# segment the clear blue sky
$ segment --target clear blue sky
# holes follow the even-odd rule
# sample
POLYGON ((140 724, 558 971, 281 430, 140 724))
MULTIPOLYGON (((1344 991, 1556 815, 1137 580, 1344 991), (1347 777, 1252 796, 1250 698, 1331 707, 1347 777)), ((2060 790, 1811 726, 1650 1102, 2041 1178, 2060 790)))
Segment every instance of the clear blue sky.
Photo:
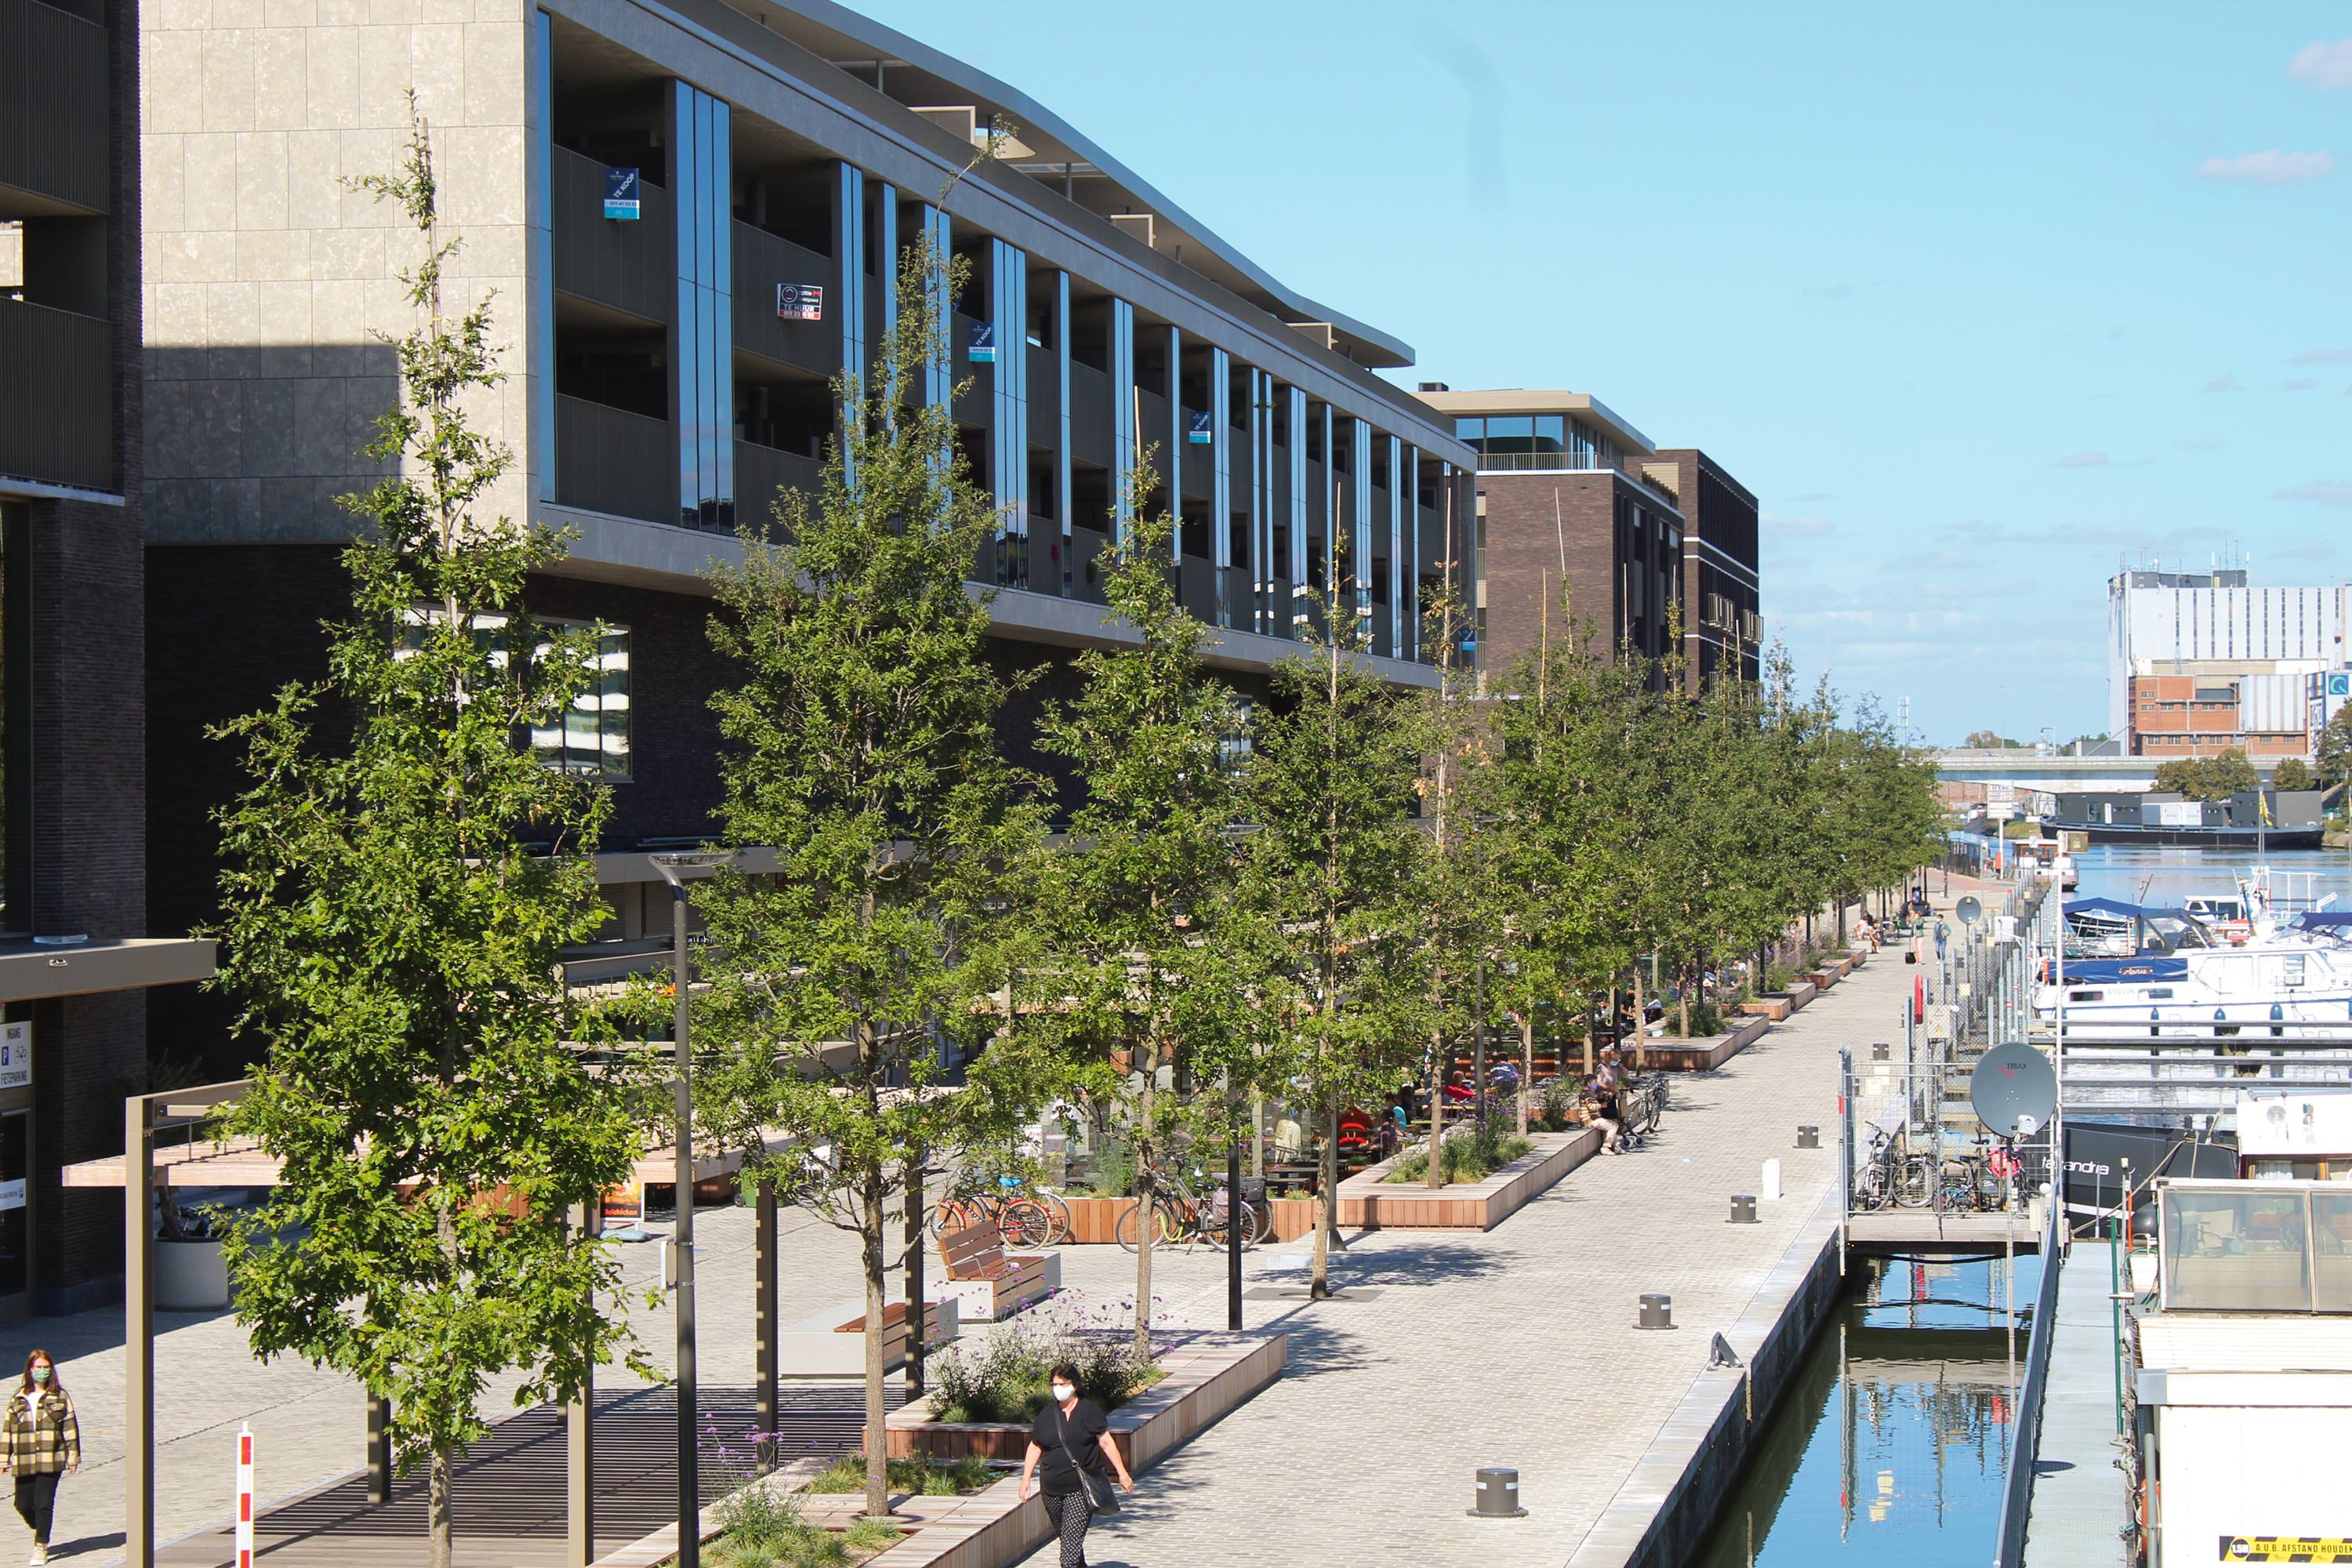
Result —
POLYGON ((1701 4, 1086 3, 1082 0, 851 0, 862 10, 1030 92, 1289 285, 1412 343, 1420 364, 1397 379, 1591 391, 1660 442, 1704 446, 1763 501, 1765 616, 1807 672, 1910 710, 1930 741, 1991 725, 2021 738, 2105 727, 2104 582, 2125 555, 2197 568, 2234 549, 2263 584, 2352 579, 2352 4, 1701 4))

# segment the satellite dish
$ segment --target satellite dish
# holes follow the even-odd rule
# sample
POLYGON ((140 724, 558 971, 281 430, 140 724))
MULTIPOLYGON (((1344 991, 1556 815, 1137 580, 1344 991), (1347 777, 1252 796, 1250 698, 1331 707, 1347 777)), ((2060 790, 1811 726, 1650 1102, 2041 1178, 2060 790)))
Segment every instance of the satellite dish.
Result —
POLYGON ((2029 1045, 2014 1041, 1989 1049, 1979 1060, 1970 1079, 1970 1100, 1980 1120, 1993 1133, 2003 1137, 2030 1136, 2049 1121, 2056 1108, 2055 1071, 2048 1058, 2029 1045))
POLYGON ((1956 905, 1955 911, 1958 919, 1966 925, 1974 925, 1981 916, 1981 906, 1978 899, 1973 896, 1965 896, 1956 905))

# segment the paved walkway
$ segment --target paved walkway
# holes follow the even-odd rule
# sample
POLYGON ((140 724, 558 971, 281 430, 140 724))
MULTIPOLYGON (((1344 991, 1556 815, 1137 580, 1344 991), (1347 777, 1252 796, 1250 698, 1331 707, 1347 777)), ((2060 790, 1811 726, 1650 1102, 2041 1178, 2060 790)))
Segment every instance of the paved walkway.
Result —
MULTIPOLYGON (((1566 1563, 1706 1363, 1711 1332, 1735 1322, 1837 1175, 1833 1135, 1816 1152, 1793 1149, 1798 1122, 1833 1128, 1837 1049, 1897 1038, 1911 973, 1892 948, 1717 1072, 1678 1080, 1662 1137, 1644 1151, 1591 1162, 1486 1237, 1391 1232, 1357 1238, 1339 1268, 1355 1299, 1315 1305, 1251 1301, 1253 1328, 1276 1321, 1292 1335, 1287 1375, 1167 1460, 1090 1546, 1090 1562, 1138 1568, 1190 1568, 1202 1563, 1355 1565, 1369 1560, 1428 1564, 1566 1563), (1467 1519, 1477 1467, 1517 1467, 1528 1519, 1507 1522, 1467 1519), (1758 1192, 1762 1160, 1781 1159, 1786 1195, 1752 1227, 1727 1225, 1729 1194, 1758 1192), (1677 1332, 1643 1332, 1635 1328, 1639 1294, 1671 1292, 1677 1332)), ((1057 1561, 1051 1546, 1025 1560, 1034 1568, 1057 1561)))
POLYGON ((2128 1557, 2123 1534, 2132 1517, 2128 1482, 2117 1465, 2111 1247, 2105 1242, 2078 1241, 2070 1247, 2058 1282, 2057 1326, 2042 1411, 2037 1469, 2029 1512, 2024 1561, 2028 1568, 2124 1568, 2128 1557))

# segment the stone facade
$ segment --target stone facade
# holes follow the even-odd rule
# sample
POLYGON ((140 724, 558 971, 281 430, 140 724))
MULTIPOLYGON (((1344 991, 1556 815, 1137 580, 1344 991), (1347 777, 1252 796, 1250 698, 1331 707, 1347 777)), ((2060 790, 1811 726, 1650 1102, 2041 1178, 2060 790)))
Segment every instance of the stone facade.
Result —
MULTIPOLYGON (((351 526, 336 498, 368 482, 358 451, 395 392, 391 353, 373 334, 404 330, 415 319, 397 274, 423 253, 402 212, 348 183, 396 171, 409 131, 410 96, 430 128, 446 237, 460 245, 446 268, 451 314, 492 293, 498 339, 520 348, 527 299, 525 8, 516 0, 163 0, 142 12, 149 68, 142 96, 152 538, 318 541, 347 536, 351 526)), ((510 347, 508 381, 475 412, 483 433, 527 452, 528 367, 510 347)), ((522 516, 528 477, 518 466, 483 510, 522 516)))

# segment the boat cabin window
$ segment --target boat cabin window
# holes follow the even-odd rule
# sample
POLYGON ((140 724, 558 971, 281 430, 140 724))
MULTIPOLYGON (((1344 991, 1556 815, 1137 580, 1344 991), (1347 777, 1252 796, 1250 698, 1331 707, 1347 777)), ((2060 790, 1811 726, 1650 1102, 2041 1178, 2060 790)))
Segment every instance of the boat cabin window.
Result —
POLYGON ((2301 986, 2305 984, 2306 956, 2300 953, 2291 953, 2284 956, 2284 984, 2288 986, 2301 986))
POLYGON ((2103 999, 2104 992, 2096 990, 2083 990, 2068 992, 2068 1000, 2074 1002, 2098 1001, 2103 999))
MULTIPOLYGON (((2317 1180, 2322 1178, 2322 1162, 2315 1160, 2280 1158, 2250 1158, 2245 1162, 2248 1179, 2262 1181, 2317 1180)), ((2352 1174, 2352 1162, 2345 1162, 2347 1174, 2352 1174)))
POLYGON ((2175 990, 2170 986, 2144 988, 2144 996, 2149 1000, 2158 1000, 2173 999, 2175 990))

